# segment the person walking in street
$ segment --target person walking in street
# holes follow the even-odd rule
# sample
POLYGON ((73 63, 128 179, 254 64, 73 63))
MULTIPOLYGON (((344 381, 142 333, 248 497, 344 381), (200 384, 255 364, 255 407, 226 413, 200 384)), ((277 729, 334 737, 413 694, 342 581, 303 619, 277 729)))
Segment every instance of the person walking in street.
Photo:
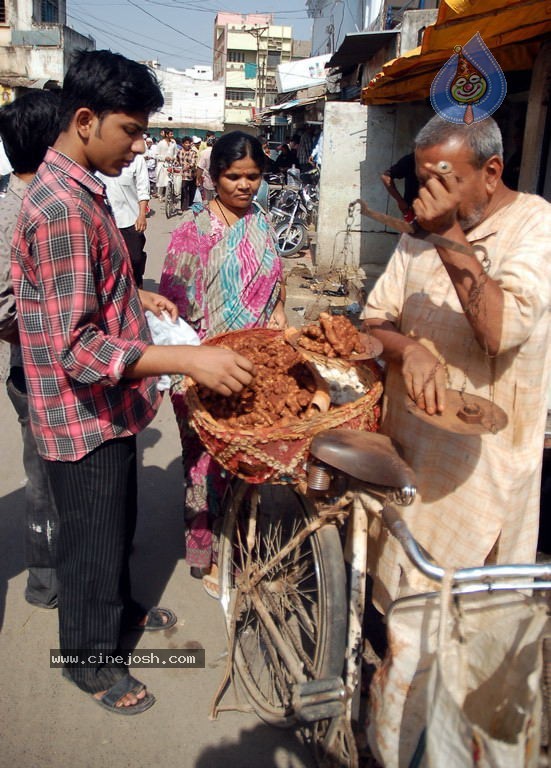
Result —
MULTIPOLYGON (((205 204, 195 204, 184 216, 183 223, 174 231, 162 272, 159 291, 177 305, 179 313, 203 339, 232 330, 256 327, 285 328, 283 275, 281 261, 277 253, 269 220, 263 210, 252 201, 261 181, 265 155, 258 139, 236 130, 224 135, 216 141, 211 153, 210 174, 216 189, 216 198, 205 204)), ((204 586, 212 596, 217 596, 216 547, 213 526, 219 514, 222 496, 228 480, 215 460, 207 454, 195 433, 188 427, 187 408, 180 389, 170 393, 181 435, 185 490, 184 513, 186 524, 186 560, 193 576, 204 579, 204 586)))
POLYGON ((212 150, 216 140, 214 136, 210 136, 207 140, 207 148, 200 154, 197 166, 197 185, 200 190, 202 201, 207 202, 214 199, 215 193, 215 187, 210 175, 210 162, 212 150))
POLYGON ((145 150, 144 157, 148 172, 150 197, 157 197, 157 164, 158 150, 157 145, 149 135, 145 140, 146 149, 145 150))
POLYGON ((157 145, 157 190, 161 203, 165 198, 166 190, 168 179, 166 164, 175 160, 178 152, 178 149, 172 132, 167 129, 161 129, 160 134, 160 139, 157 145))
POLYGON ((55 608, 57 604, 57 583, 55 567, 55 544, 58 527, 58 519, 54 498, 50 491, 47 471, 44 459, 39 455, 29 419, 29 407, 22 355, 17 327, 17 311, 11 276, 10 261, 11 244, 24 193, 43 160, 49 146, 54 143, 59 133, 58 94, 52 91, 31 91, 0 109, 0 132, 13 172, 4 198, 0 200, 0 340, 11 342, 10 355, 10 372, 6 383, 7 393, 17 413, 23 439, 23 463, 27 480, 25 488, 26 515, 25 526, 25 565, 28 571, 25 598, 29 604, 45 608, 55 608))
POLYGON ((163 97, 154 73, 144 65, 108 51, 76 51, 61 89, 60 133, 26 192, 13 241, 11 266, 32 425, 39 453, 44 458, 59 517, 56 563, 58 582, 59 641, 61 653, 72 657, 63 674, 110 712, 131 715, 146 711, 156 700, 122 662, 104 663, 105 655, 117 656, 125 630, 164 630, 174 625, 177 617, 167 608, 145 608, 131 597, 129 562, 137 515, 136 434, 153 419, 160 401, 156 377, 161 374, 185 374, 226 396, 250 383, 255 367, 245 358, 229 350, 182 346, 153 346, 144 313, 145 308, 159 314, 165 309, 176 319, 177 309, 169 300, 136 288, 129 255, 106 200, 105 189, 95 171, 114 177, 145 149, 143 137, 150 114, 162 108, 163 97))
POLYGON ((147 256, 145 252, 148 204, 150 199, 149 184, 149 176, 144 156, 136 155, 131 164, 123 168, 119 176, 114 177, 99 173, 97 174, 106 187, 107 197, 111 206, 116 223, 123 237, 129 253, 137 286, 142 289, 147 256))
POLYGON ((196 182, 196 174, 198 154, 197 149, 193 146, 191 137, 185 136, 182 141, 182 148, 179 153, 178 157, 181 168, 182 181, 181 196, 181 211, 185 211, 192 205, 194 198, 197 185, 196 182))

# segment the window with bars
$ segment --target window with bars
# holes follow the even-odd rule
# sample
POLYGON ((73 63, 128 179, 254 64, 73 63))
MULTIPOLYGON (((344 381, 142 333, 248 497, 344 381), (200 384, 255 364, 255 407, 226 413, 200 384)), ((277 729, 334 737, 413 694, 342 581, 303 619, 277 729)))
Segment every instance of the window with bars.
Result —
POLYGON ((227 61, 230 62, 245 63, 245 51, 241 50, 228 50, 227 55, 227 61))
POLYGON ((255 101, 255 91, 252 89, 226 89, 226 101, 235 101, 239 102, 248 101, 255 101))
POLYGON ((5 0, 0 0, 0 24, 5 24, 7 20, 7 18, 6 5, 5 0))
POLYGON ((59 23, 59 4, 58 0, 41 0, 41 23, 59 23))

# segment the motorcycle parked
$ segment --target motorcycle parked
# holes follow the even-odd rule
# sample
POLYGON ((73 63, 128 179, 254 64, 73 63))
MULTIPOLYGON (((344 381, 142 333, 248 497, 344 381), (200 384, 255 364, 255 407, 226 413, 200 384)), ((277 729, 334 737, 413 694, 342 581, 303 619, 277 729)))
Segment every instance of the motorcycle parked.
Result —
POLYGON ((311 224, 315 224, 318 204, 318 188, 317 181, 319 174, 316 168, 301 174, 288 172, 288 183, 269 200, 269 209, 276 237, 276 247, 281 256, 288 257, 297 254, 308 243, 308 229, 311 224))

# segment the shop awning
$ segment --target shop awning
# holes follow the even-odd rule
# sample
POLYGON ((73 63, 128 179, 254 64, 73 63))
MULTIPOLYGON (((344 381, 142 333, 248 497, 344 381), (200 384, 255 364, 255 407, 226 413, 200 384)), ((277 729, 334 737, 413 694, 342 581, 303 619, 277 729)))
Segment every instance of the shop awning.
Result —
POLYGON ((454 46, 465 45, 478 31, 504 72, 528 70, 532 67, 543 37, 551 33, 551 3, 543 0, 442 0, 436 23, 425 29, 421 45, 398 58, 389 61, 362 91, 362 104, 382 104, 420 100, 428 97, 432 80, 440 68, 454 53, 454 46))
POLYGON ((316 96, 314 97, 307 97, 300 99, 294 99, 281 103, 272 105, 264 110, 262 114, 281 112, 303 107, 303 106, 317 102, 319 100, 324 100, 324 96, 316 96))
MULTIPOLYGON (((386 30, 384 31, 360 32, 347 34, 339 48, 328 62, 326 67, 342 67, 356 65, 367 61, 382 48, 395 40, 398 34, 397 30, 386 30)), ((395 53, 395 49, 389 53, 391 54, 395 53)))

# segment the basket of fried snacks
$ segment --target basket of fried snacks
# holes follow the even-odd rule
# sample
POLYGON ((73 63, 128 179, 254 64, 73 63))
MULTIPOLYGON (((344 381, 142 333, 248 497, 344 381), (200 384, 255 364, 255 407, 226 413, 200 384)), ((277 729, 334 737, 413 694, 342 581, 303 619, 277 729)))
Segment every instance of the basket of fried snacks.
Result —
POLYGON ((186 398, 190 422, 208 451, 226 470, 252 483, 296 483, 304 477, 304 464, 313 435, 323 430, 338 427, 376 431, 379 413, 378 402, 383 388, 374 371, 365 369, 365 392, 353 402, 338 406, 330 402, 328 386, 320 377, 314 366, 286 341, 282 331, 267 329, 250 329, 227 333, 210 339, 206 343, 230 348, 254 361, 257 373, 252 383, 238 394, 226 398, 194 383, 181 385, 181 394, 186 398))

